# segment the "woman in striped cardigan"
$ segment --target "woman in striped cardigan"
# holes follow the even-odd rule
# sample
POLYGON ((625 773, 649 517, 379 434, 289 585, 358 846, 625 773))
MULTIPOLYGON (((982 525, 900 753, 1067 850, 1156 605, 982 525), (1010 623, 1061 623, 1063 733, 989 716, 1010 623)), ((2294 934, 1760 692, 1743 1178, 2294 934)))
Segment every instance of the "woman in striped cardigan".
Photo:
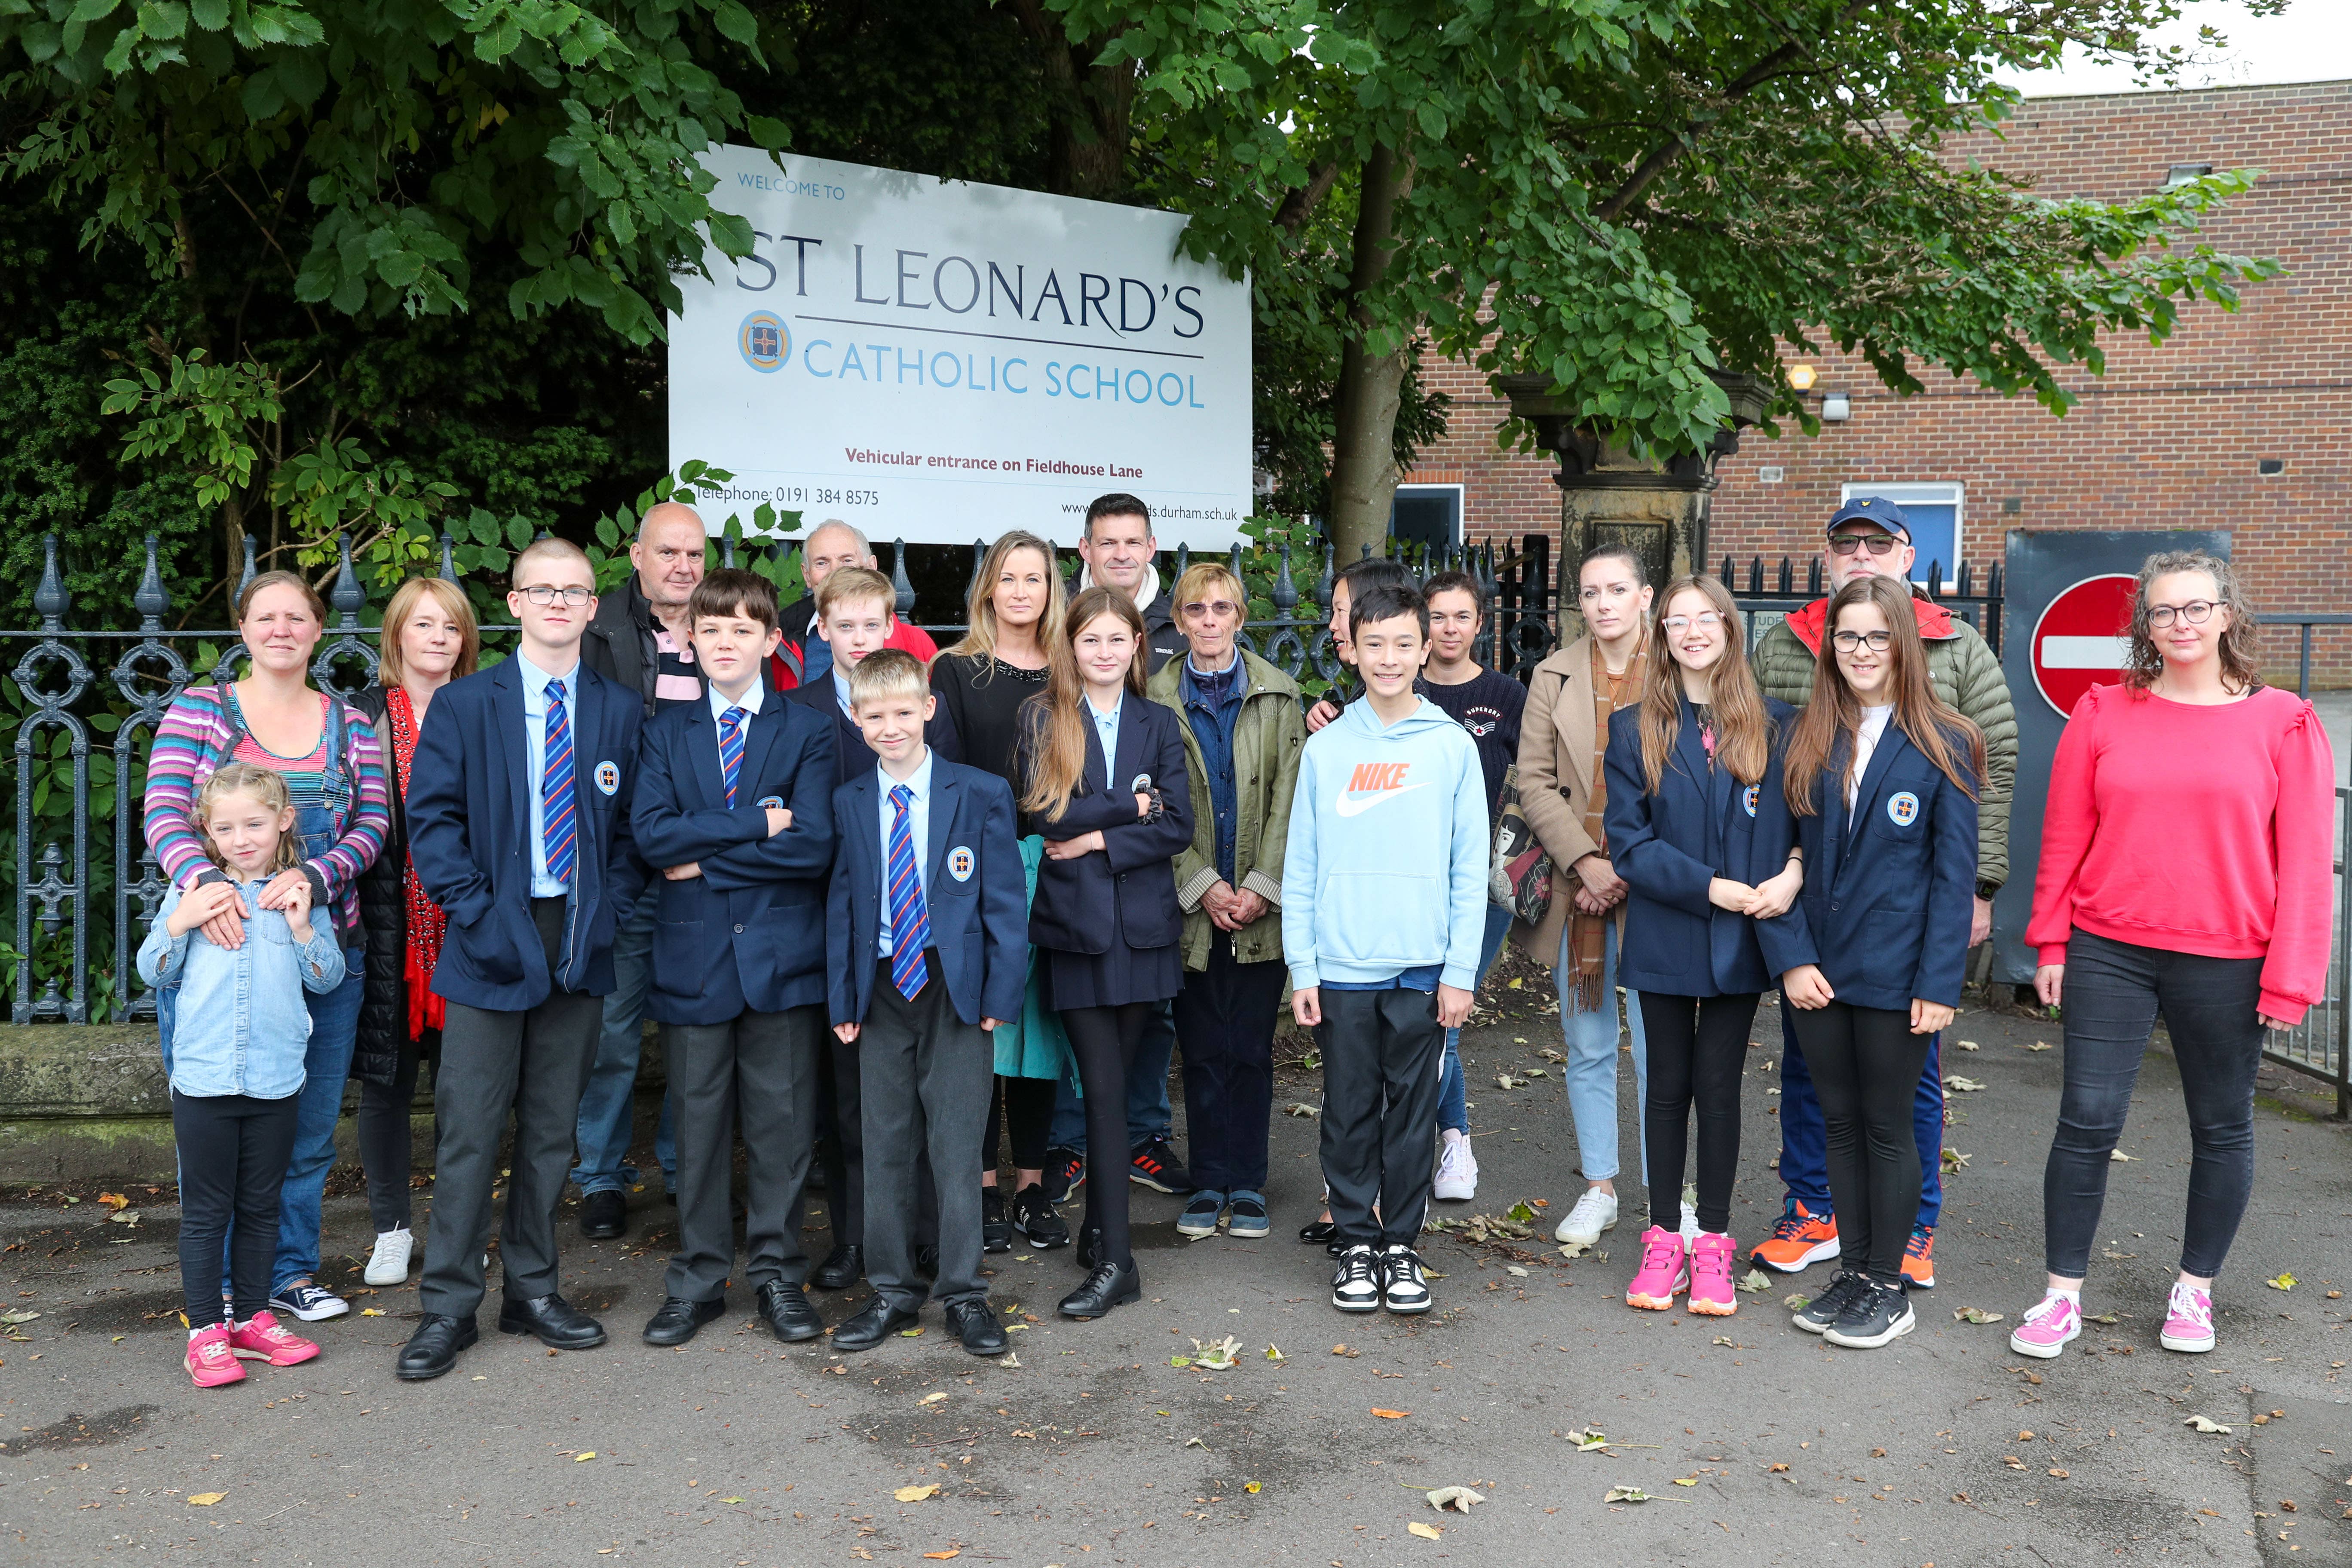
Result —
MULTIPOLYGON (((294 888, 307 881, 313 909, 331 912, 348 964, 345 981, 331 993, 308 996, 310 1026, 294 1152, 281 1188, 280 1222, 270 1301, 272 1310, 310 1321, 342 1314, 348 1303, 318 1285, 320 1207, 362 1002, 364 966, 357 894, 358 877, 380 854, 391 822, 382 749, 375 729, 357 709, 309 685, 309 662, 324 629, 325 605, 299 574, 276 571, 257 576, 237 596, 238 626, 251 666, 245 680, 188 689, 158 723, 149 757, 144 800, 145 839, 168 882, 184 889, 220 877, 190 819, 196 794, 215 771, 231 761, 252 763, 284 777, 295 807, 301 864, 274 879, 254 898, 263 909, 281 909, 294 888)), ((232 950, 246 941, 245 919, 232 909, 199 928, 205 940, 232 950)), ((170 1060, 174 994, 168 988, 156 995, 163 1053, 170 1060)))

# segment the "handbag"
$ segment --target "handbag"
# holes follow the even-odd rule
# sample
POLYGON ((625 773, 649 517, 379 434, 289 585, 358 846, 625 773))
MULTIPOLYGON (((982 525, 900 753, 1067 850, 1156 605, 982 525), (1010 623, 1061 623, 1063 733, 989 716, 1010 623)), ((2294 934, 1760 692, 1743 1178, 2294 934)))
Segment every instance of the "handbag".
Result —
POLYGON ((1554 863, 1526 819, 1520 801, 1516 765, 1510 765, 1504 773, 1491 858, 1489 887, 1490 900, 1529 925, 1540 925, 1549 912, 1552 896, 1554 863))

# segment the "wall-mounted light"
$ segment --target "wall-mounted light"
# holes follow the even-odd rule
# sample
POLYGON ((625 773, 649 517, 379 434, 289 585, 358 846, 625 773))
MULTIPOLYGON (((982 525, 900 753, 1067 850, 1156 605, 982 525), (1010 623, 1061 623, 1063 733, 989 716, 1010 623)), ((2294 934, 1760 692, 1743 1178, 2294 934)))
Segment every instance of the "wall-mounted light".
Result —
POLYGON ((1851 416, 1851 405, 1848 394, 1832 394, 1826 395, 1822 402, 1821 418, 1826 422, 1836 423, 1848 421, 1851 416))
POLYGON ((1813 367, 1808 364, 1799 364, 1790 367, 1787 373, 1788 384, 1800 393, 1809 391, 1817 382, 1817 373, 1813 367))

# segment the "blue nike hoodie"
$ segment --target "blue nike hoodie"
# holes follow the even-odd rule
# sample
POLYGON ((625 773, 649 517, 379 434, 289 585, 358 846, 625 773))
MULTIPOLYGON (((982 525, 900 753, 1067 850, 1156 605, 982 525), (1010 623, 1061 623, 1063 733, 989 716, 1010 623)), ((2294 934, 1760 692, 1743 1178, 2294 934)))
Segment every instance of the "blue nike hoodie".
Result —
POLYGON ((1476 743, 1444 710, 1423 698, 1412 714, 1384 727, 1369 700, 1357 701, 1306 742, 1290 816, 1284 868, 1283 942, 1293 988, 1318 987, 1325 982, 1379 983, 1416 968, 1442 964, 1441 983, 1462 990, 1474 990, 1485 925, 1489 851, 1487 805, 1476 743))

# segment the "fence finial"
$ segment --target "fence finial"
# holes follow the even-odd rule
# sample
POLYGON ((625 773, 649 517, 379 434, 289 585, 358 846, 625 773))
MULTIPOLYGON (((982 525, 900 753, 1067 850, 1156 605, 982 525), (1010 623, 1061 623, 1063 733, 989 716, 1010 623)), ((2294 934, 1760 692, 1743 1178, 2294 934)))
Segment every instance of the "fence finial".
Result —
POLYGON ((330 602, 339 614, 338 631, 356 632, 361 629, 359 613, 366 605, 365 595, 355 571, 348 532, 338 535, 339 566, 330 602))
POLYGON ((915 594, 906 570, 906 542, 901 538, 894 541, 894 557, 891 576, 895 591, 896 614, 902 618, 911 614, 915 602, 915 594))
POLYGON ((58 561, 58 538, 54 531, 43 534, 44 569, 34 596, 35 608, 43 616, 43 632, 55 634, 63 630, 62 618, 70 609, 70 598, 62 582, 58 561))
POLYGON ((1279 546, 1279 567, 1272 590, 1272 598, 1277 619, 1289 619, 1299 598, 1292 574, 1290 544, 1286 542, 1279 546))
POLYGON ((161 578, 158 559, 159 536, 151 532, 144 536, 144 563, 142 579, 134 595, 134 605, 142 616, 141 631, 151 635, 162 631, 161 617, 169 608, 169 597, 161 578))
POLYGON ((243 535, 243 567, 235 597, 241 597, 245 589, 257 574, 256 538, 248 532, 243 535))
POLYGON ((439 575, 443 580, 454 583, 457 580, 454 563, 454 542, 451 535, 445 531, 438 535, 439 553, 439 575))

